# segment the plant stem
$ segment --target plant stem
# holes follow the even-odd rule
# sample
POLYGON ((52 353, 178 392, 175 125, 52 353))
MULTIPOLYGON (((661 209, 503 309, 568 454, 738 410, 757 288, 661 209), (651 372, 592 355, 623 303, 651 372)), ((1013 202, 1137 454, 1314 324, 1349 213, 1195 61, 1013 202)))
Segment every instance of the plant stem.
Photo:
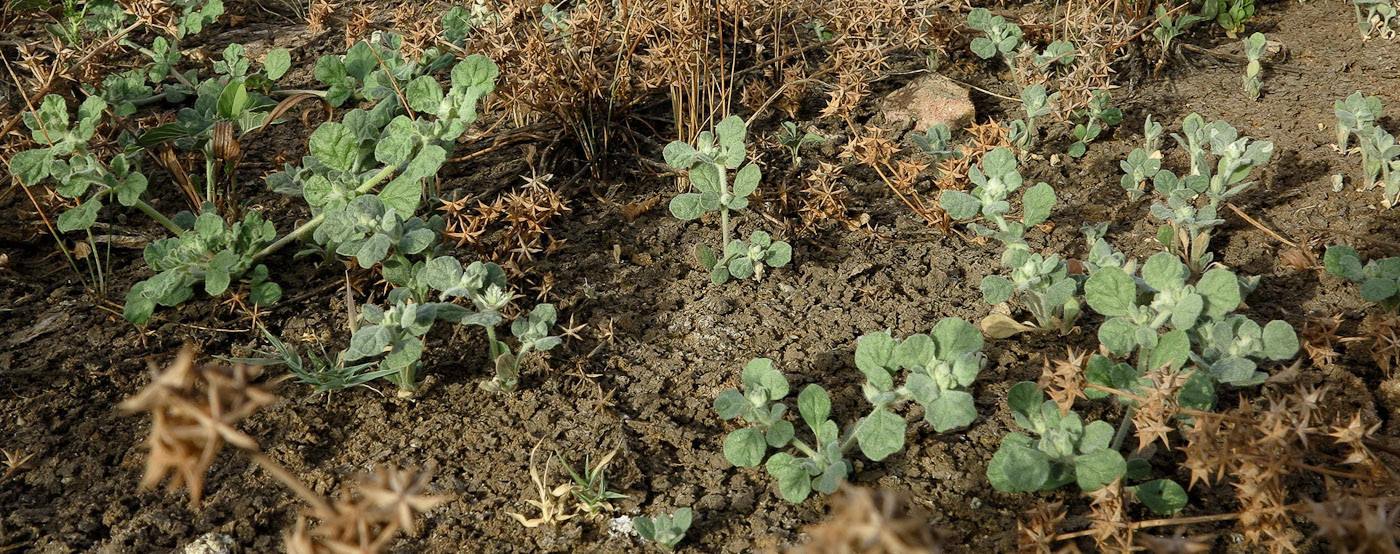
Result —
MULTIPOLYGON (((251 261, 255 262, 275 252, 303 235, 319 226, 325 219, 326 213, 322 212, 257 253, 252 256, 251 261)), ((358 195, 364 195, 394 172, 396 166, 386 166, 354 191, 358 195)))
POLYGON ((1115 434, 1114 438, 1111 444, 1111 449, 1116 451, 1121 447, 1122 443, 1125 439, 1131 423, 1132 418, 1134 414, 1134 407, 1128 406, 1115 434))
POLYGON ((184 232, 184 229, 177 225, 171 220, 156 210, 144 201, 138 199, 133 206, 141 211, 161 225, 177 235, 184 232))

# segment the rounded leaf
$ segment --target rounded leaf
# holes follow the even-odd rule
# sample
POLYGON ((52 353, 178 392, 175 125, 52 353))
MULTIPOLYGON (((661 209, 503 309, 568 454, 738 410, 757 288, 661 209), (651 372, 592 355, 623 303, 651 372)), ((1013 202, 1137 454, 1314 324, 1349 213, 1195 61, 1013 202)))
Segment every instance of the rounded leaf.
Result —
MULTIPOLYGON (((1050 478, 1050 464, 1045 454, 1026 446, 1007 444, 1011 441, 1004 440, 1002 445, 994 455, 988 466, 988 478, 993 487, 1004 492, 1033 492, 1039 490, 1050 478)), ((1019 435, 1008 435, 1007 439, 1019 435)))
POLYGON ((701 195, 696 193, 683 193, 673 198, 669 204, 670 211, 673 216, 683 220, 693 220, 698 218, 703 215, 706 211, 702 205, 701 199, 701 195))
POLYGON ((736 466, 743 467, 754 467, 762 463, 768 445, 763 433, 759 430, 754 428, 743 428, 731 432, 725 439, 723 446, 723 452, 726 459, 736 466))
POLYGON ((795 434, 794 426, 790 421, 780 420, 771 425, 765 433, 766 445, 776 448, 782 448, 792 441, 795 434))
POLYGON ((927 406, 925 419, 939 432, 945 432, 949 430, 964 427, 972 423, 976 419, 977 413, 972 395, 963 391, 951 390, 944 391, 940 397, 927 406))
POLYGON ((792 255, 792 249, 788 242, 779 241, 774 243, 766 249, 763 261, 767 266, 776 268, 785 266, 791 261, 792 255))
POLYGON ((742 198, 751 195, 756 189, 761 178, 761 172, 756 164, 750 163, 739 170, 735 176, 732 189, 734 196, 742 198))
POLYGON ((1264 353, 1270 360, 1281 361, 1292 358, 1297 352, 1299 348, 1299 342, 1295 331, 1289 323, 1279 320, 1273 320, 1265 325, 1262 336, 1264 353))
POLYGON ((290 68, 291 62, 290 52, 284 48, 278 48, 268 52, 264 60, 264 70, 268 78, 275 81, 281 78, 287 71, 290 68))
POLYGON ((1185 490, 1177 482, 1167 479, 1160 479, 1144 483, 1136 488, 1135 496, 1145 505, 1155 513, 1163 515, 1171 515, 1183 509, 1189 499, 1185 490))
POLYGON ((1082 490, 1087 492, 1097 490, 1121 477, 1126 471, 1126 461, 1117 451, 1104 449, 1096 451, 1077 457, 1074 462, 1076 480, 1082 490))
POLYGON ((358 153, 358 139, 349 128, 339 122, 328 122, 320 125, 311 135, 309 145, 310 152, 323 164, 332 169, 339 171, 348 171, 352 168, 358 153))
POLYGON ((799 459, 785 452, 779 452, 770 457, 765 466, 766 470, 778 481, 780 495, 786 500, 793 503, 799 503, 805 500, 811 493, 811 483, 810 474, 799 459))
POLYGON ((1093 309, 1103 315, 1110 316, 1126 316, 1135 304, 1137 289, 1133 279, 1122 270, 1116 267, 1103 267, 1093 273, 1084 285, 1086 301, 1093 309))
POLYGON ((804 421, 814 432, 829 418, 831 406, 829 394, 820 386, 813 384, 804 388, 798 395, 798 411, 804 421))
POLYGON ((733 419, 742 415, 751 405, 743 394, 738 389, 727 389, 720 394, 714 402, 714 407, 720 418, 726 420, 733 419))
POLYGON ((869 459, 879 461, 903 448, 906 423, 903 418, 892 412, 882 409, 876 409, 862 422, 857 433, 857 439, 862 452, 869 459))

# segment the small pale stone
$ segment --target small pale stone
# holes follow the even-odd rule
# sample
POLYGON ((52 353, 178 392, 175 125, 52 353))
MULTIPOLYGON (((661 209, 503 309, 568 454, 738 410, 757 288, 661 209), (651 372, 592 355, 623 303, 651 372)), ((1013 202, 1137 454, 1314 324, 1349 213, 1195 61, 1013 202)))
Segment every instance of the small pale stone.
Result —
POLYGON ((180 550, 180 554, 233 554, 236 543, 233 538, 225 534, 210 532, 200 537, 180 550))
POLYGON ((936 124, 944 123, 953 131, 964 129, 972 123, 975 113, 975 108, 970 99, 968 90, 940 74, 932 73, 917 78, 885 99, 883 113, 887 124, 912 124, 914 132, 924 133, 936 124))

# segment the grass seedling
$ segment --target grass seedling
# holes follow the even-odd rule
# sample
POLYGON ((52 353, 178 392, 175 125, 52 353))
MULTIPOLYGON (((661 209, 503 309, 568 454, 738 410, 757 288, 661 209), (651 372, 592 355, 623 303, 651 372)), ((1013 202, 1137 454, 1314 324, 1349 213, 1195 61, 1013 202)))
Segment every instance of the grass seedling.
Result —
POLYGON ((772 241, 767 232, 755 231, 747 242, 737 239, 731 240, 730 213, 748 207, 748 196, 756 190, 761 176, 760 168, 754 163, 745 164, 747 127, 743 119, 737 116, 730 116, 716 125, 714 132, 706 131, 700 133, 694 145, 679 140, 668 143, 663 152, 666 162, 674 168, 686 171, 692 184, 698 192, 683 193, 672 199, 668 208, 674 216, 687 221, 697 219, 706 213, 716 211, 720 213, 722 256, 716 256, 713 249, 703 244, 698 244, 695 249, 697 260, 709 271, 712 283, 721 284, 733 277, 744 279, 751 276, 761 281, 765 267, 782 267, 791 260, 791 246, 784 241, 772 241), (731 182, 728 171, 738 169, 731 182))
POLYGON ((692 523, 693 513, 691 508, 686 507, 678 509, 670 515, 663 514, 655 518, 647 517, 638 517, 633 519, 633 524, 639 536, 647 541, 656 543, 657 547, 663 551, 669 552, 684 539, 685 535, 692 523))
POLYGON ((568 490, 578 502, 576 510, 591 517, 599 518, 614 511, 612 500, 628 498, 628 496, 608 490, 608 483, 604 471, 617 452, 616 448, 607 454, 595 465, 591 465, 588 456, 584 460, 581 473, 576 472, 561 456, 557 456, 561 465, 572 479, 573 483, 568 490))
POLYGON ((299 383, 312 386, 316 392, 332 392, 358 386, 370 387, 369 382, 395 373, 397 369, 389 367, 376 368, 377 364, 373 362, 346 366, 343 354, 329 355, 322 349, 320 355, 308 350, 306 359, 293 347, 282 342, 259 322, 257 326, 274 351, 254 351, 262 358, 219 358, 225 361, 258 365, 285 365, 299 383))
POLYGON ((1258 101, 1261 95, 1263 84, 1261 59, 1267 40, 1263 33, 1255 32, 1244 41, 1244 48, 1248 61, 1243 78, 1243 85, 1252 100, 1258 101))

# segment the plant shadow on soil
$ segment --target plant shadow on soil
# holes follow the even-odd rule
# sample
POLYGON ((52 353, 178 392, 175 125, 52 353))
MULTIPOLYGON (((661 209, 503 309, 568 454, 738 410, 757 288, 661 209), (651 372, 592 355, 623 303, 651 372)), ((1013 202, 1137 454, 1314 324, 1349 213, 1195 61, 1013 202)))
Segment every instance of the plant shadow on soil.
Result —
MULTIPOLYGON (((801 526, 825 519, 827 499, 784 503, 762 469, 733 469, 720 452, 729 425, 716 417, 711 402, 722 389, 736 386, 740 369, 752 357, 771 357, 797 389, 818 382, 833 392, 835 417, 843 426, 865 411, 851 354, 859 335, 888 328, 898 337, 925 331, 944 316, 976 320, 989 313, 976 284, 999 267, 996 249, 946 237, 903 241, 870 240, 858 233, 829 231, 794 241, 794 263, 759 282, 711 286, 689 255, 695 242, 717 243, 717 222, 678 222, 659 208, 629 222, 614 209, 582 197, 552 230, 567 245, 532 268, 555 275, 553 298, 563 317, 589 326, 580 339, 530 361, 520 390, 512 394, 484 393, 475 384, 488 376, 482 337, 435 330, 425 359, 426 387, 411 400, 358 389, 322 396, 289 382, 277 386, 284 400, 247 420, 246 432, 317 491, 333 492, 347 477, 377 464, 437 465, 434 491, 453 498, 427 515, 423 531, 398 543, 399 552, 620 552, 641 549, 634 537, 609 534, 605 523, 576 519, 551 528, 523 529, 504 512, 531 514, 530 452, 542 440, 541 453, 558 452, 571 463, 620 449, 608 473, 625 515, 651 515, 690 505, 697 517, 681 552, 745 552, 779 548, 799 540, 801 526), (609 324, 615 338, 588 357, 609 324)), ((275 552, 299 505, 259 469, 226 452, 212 465, 202 510, 191 512, 182 493, 134 490, 144 463, 144 418, 117 414, 115 405, 147 383, 146 360, 163 365, 184 342, 198 344, 208 356, 256 346, 258 336, 234 316, 214 326, 194 326, 215 311, 208 299, 195 300, 141 332, 87 297, 51 253, 51 240, 6 230, 0 240, 11 261, 0 272, 0 438, 0 447, 35 454, 29 469, 0 484, 0 549, 13 544, 25 552, 163 552, 212 530, 230 534, 249 552, 275 552)), ((1400 253, 1355 237, 1400 241, 1394 214, 1378 209, 1379 193, 1331 190, 1331 173, 1357 178, 1359 162, 1330 150, 1333 102, 1359 89, 1382 97, 1391 111, 1400 109, 1399 80, 1383 60, 1400 59, 1398 44, 1334 39, 1355 34, 1350 8, 1341 3, 1271 3, 1250 20, 1293 49, 1291 63, 1309 72, 1268 75, 1264 100, 1253 104, 1238 90, 1241 68, 1229 64, 1171 69, 1160 79, 1135 84, 1128 122, 1094 145, 1085 161, 1031 168, 1027 174, 1052 183, 1062 198, 1051 234, 1032 236, 1034 247, 1082 255, 1081 221, 1110 221, 1113 243, 1140 260, 1156 250, 1144 205, 1129 203, 1117 188, 1117 161, 1136 145, 1147 109, 1170 132, 1191 111, 1233 123, 1244 135, 1277 142, 1275 161, 1238 207, 1283 235, 1357 244, 1373 255, 1400 253)), ((973 388, 981 418, 965 431, 936 434, 912 411, 908 448, 878 463, 860 463, 854 483, 911 492, 914 502, 929 509, 955 551, 1004 552, 1014 550, 1016 518, 1042 495, 1084 505, 1074 494, 1010 495, 989 489, 984 467, 1012 424, 1003 399, 1012 383, 1038 377, 1042 355, 1061 356, 1065 345, 1091 346, 1092 336, 1025 336, 988 343, 989 365, 973 388)), ((1284 269, 1277 260, 1281 244, 1229 215, 1227 229, 1216 242, 1217 260, 1264 280, 1245 312, 1258 319, 1282 318, 1300 329, 1305 316, 1342 312, 1355 321, 1364 308, 1353 287, 1315 270, 1284 269)), ((1339 405, 1370 406, 1395 437, 1394 406, 1376 406, 1369 391, 1381 376, 1362 356, 1348 355, 1330 370, 1306 370, 1305 381, 1331 383, 1339 405)), ((276 309, 264 321, 285 340, 338 328, 345 316, 335 292, 276 309)), ((857 209, 876 214, 880 232, 929 231, 897 201, 882 194, 861 197, 857 209)), ((146 276, 136 251, 116 251, 115 292, 146 276)), ((323 270, 284 278, 287 288, 318 286, 337 272, 323 270)), ((451 186, 477 186, 475 170, 451 171, 451 186)), ((1001 90, 1009 87, 989 75, 965 75, 974 85, 1001 90)), ((663 182, 651 190, 629 190, 634 200, 672 193, 663 182)), ((279 140, 293 152, 300 148, 299 129, 287 129, 279 140)), ((750 214, 738 220, 744 235, 761 220, 750 214)), ((1213 513, 1195 498, 1185 515, 1213 513)), ((15 213, 25 206, 12 195, 3 209, 15 213)), ((272 207, 295 204, 260 192, 272 207)), ((277 226, 290 229, 293 210, 277 226)))

